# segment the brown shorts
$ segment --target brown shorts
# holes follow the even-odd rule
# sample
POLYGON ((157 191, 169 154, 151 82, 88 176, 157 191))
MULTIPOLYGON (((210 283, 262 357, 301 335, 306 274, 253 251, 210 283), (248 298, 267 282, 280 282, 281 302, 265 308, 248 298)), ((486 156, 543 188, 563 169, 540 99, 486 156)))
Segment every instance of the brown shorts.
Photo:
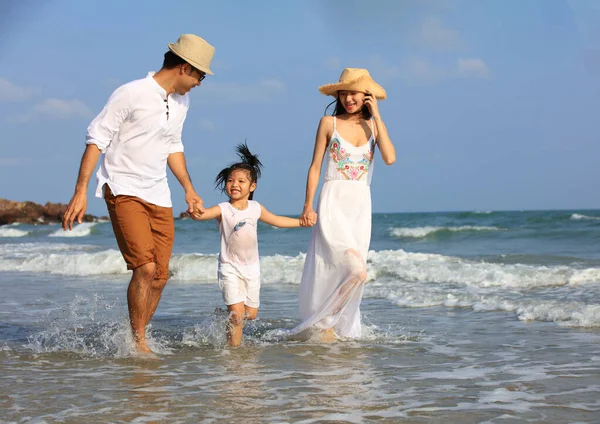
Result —
POLYGON ((114 196, 108 185, 105 185, 105 199, 113 229, 119 248, 127 265, 127 269, 131 270, 143 265, 154 262, 156 266, 155 280, 167 280, 169 275, 168 268, 174 240, 174 221, 172 209, 151 204, 135 196, 122 195, 114 196))

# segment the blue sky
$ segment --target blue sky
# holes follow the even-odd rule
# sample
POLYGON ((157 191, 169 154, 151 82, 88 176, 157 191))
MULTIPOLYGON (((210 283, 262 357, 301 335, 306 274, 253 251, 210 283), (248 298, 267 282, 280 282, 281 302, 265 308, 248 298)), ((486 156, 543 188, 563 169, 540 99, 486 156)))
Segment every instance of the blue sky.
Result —
MULTIPOLYGON (((175 42, 181 33, 197 33, 217 47, 212 68, 216 74, 191 92, 191 105, 183 135, 189 169, 198 193, 211 205, 225 199, 212 185, 218 171, 235 159, 234 146, 245 140, 266 166, 255 197, 275 213, 300 214, 304 198, 305 178, 312 154, 316 126, 330 100, 317 91, 319 85, 336 81, 343 67, 365 67, 386 89, 389 97, 379 106, 397 150, 397 162, 387 168, 378 157, 372 187, 374 212, 600 208, 597 185, 600 180, 598 115, 600 108, 600 3, 593 0, 449 0, 195 1, 130 1, 25 0, 0 4, 0 197, 16 200, 68 202, 72 194, 89 121, 100 111, 113 89, 159 68, 168 42, 175 42)), ((104 201, 93 197, 95 177, 89 185, 89 213, 105 215, 104 201)), ((175 179, 170 176, 175 213, 185 210, 183 193, 175 179)))

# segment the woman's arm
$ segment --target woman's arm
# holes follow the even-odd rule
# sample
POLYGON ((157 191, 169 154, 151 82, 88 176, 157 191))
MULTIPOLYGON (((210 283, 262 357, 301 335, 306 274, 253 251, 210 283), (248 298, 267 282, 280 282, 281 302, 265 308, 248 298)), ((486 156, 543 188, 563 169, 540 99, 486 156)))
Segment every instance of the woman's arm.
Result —
POLYGON ((385 164, 390 165, 394 163, 396 159, 396 155, 395 148, 388 134, 387 128, 380 115, 377 101, 372 93, 367 93, 371 95, 365 97, 365 103, 370 111, 374 121, 376 130, 374 136, 378 145, 383 160, 385 164))
POLYGON ((261 214, 259 219, 263 222, 270 225, 281 228, 293 228, 301 226, 299 218, 294 218, 283 216, 276 215, 270 212, 261 204, 261 214))
POLYGON ((307 176, 305 200, 302 214, 299 220, 306 226, 315 225, 317 217, 313 207, 314 196, 319 182, 322 164, 328 141, 331 135, 330 132, 333 126, 333 118, 330 116, 326 116, 321 119, 317 130, 315 143, 312 160, 307 176))

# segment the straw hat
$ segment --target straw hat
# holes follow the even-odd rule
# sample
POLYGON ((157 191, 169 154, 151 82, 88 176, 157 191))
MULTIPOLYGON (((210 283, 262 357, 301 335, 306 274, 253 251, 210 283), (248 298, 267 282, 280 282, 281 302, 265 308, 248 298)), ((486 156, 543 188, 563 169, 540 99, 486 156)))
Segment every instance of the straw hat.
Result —
POLYGON ((384 89, 372 79, 368 71, 369 70, 358 68, 345 68, 342 73, 337 83, 323 85, 318 88, 320 92, 325 95, 337 96, 337 92, 342 90, 363 92, 370 91, 377 99, 382 100, 386 98, 386 93, 384 89))
POLYGON ((210 68, 210 63, 214 54, 215 48, 203 39, 200 37, 193 34, 182 34, 175 44, 171 43, 168 44, 169 49, 175 54, 183 59, 191 65, 201 71, 211 75, 214 75, 210 68))

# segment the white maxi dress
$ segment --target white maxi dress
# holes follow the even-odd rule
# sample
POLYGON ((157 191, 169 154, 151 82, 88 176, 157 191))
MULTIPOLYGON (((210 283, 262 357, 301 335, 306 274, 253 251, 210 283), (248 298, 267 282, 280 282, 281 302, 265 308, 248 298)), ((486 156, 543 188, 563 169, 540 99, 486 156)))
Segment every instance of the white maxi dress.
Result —
POLYGON ((371 120, 371 136, 367 143, 357 147, 342 138, 337 131, 335 117, 333 117, 333 133, 325 154, 325 171, 324 182, 319 198, 317 208, 318 220, 313 229, 303 271, 299 292, 299 309, 302 321, 291 333, 295 334, 309 330, 326 330, 333 327, 336 334, 341 337, 356 338, 361 336, 361 321, 360 308, 366 277, 366 262, 371 236, 371 202, 370 185, 376 141, 373 132, 373 121, 371 120))

